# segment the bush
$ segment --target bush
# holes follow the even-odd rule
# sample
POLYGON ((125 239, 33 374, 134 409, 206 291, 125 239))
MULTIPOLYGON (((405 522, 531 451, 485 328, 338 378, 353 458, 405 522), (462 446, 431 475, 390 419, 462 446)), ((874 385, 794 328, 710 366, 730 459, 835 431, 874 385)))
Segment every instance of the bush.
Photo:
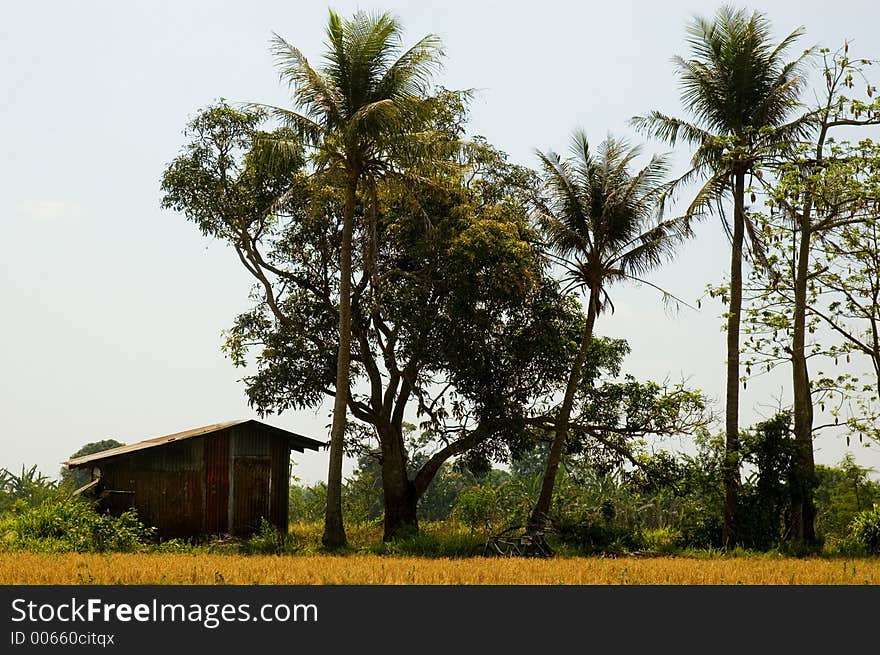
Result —
POLYGON ((416 534, 400 538, 369 548, 368 552, 385 555, 416 557, 451 558, 473 557, 482 554, 485 543, 485 537, 475 535, 472 530, 457 527, 452 522, 441 522, 428 523, 416 534))
POLYGON ((644 530, 642 534, 645 549, 652 552, 666 555, 673 554, 678 552, 683 543, 682 535, 680 531, 672 527, 666 527, 644 530))
POLYGON ((490 487, 473 486, 460 491, 453 513, 453 516, 472 531, 486 527, 487 524, 491 524, 496 517, 497 507, 497 497, 494 489, 490 487))
POLYGON ((865 549, 868 553, 880 555, 880 505, 875 505, 873 509, 864 511, 856 515, 851 525, 850 530, 851 537, 854 542, 865 549))
POLYGON ((12 526, 16 536, 14 543, 16 547, 36 552, 105 552, 109 551, 130 552, 144 545, 153 535, 155 529, 144 526, 138 519, 135 510, 130 510, 117 517, 106 514, 100 514, 87 502, 77 499, 49 499, 32 509, 24 511, 15 516, 12 526))
POLYGON ((327 489, 325 483, 321 483, 311 486, 305 487, 294 484, 290 485, 289 494, 288 517, 290 522, 314 522, 323 520, 325 514, 327 489))
POLYGON ((190 553, 195 552, 197 546, 191 539, 174 538, 161 541, 155 545, 155 551, 159 553, 168 554, 173 554, 190 553))
POLYGON ((258 531, 248 539, 241 544, 240 552, 244 554, 278 555, 291 553, 297 550, 294 546, 292 541, 288 535, 281 532, 272 524, 263 517, 258 531))
POLYGON ((44 501, 57 495, 57 483, 37 471, 36 465, 28 469, 23 465, 20 474, 16 474, 5 468, 0 469, 0 513, 11 511, 19 511, 37 506, 44 501))

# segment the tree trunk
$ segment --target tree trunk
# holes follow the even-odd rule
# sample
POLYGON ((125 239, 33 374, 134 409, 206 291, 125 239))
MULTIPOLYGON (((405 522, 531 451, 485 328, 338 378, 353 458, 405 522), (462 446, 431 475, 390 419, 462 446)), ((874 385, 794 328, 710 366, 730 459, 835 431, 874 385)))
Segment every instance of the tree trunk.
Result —
POLYGON ((742 267, 745 218, 744 213, 745 172, 737 170, 734 174, 734 203, 730 282, 730 301, 727 325, 726 420, 725 462, 723 474, 725 493, 724 516, 722 539, 724 546, 736 541, 736 525, 738 502, 738 493, 740 485, 738 409, 739 411, 740 329, 742 298, 742 267))
POLYGON ((599 288, 593 288, 590 292, 587 319, 579 350, 572 367, 567 384, 560 413, 556 421, 555 432, 544 473, 540 495, 528 521, 528 532, 538 532, 544 528, 549 514, 557 474, 569 429, 569 423, 575 394, 580 381, 582 371, 591 343, 599 298, 599 288))
POLYGON ((809 212, 805 209, 804 214, 801 218, 801 225, 794 293, 794 317, 792 347, 792 368, 793 382, 795 457, 790 478, 791 514, 791 538, 807 544, 815 543, 815 509, 813 498, 815 467, 812 438, 813 420, 813 410, 809 374, 805 349, 806 333, 806 312, 811 232, 809 212))
POLYGON ((411 535, 418 532, 417 505, 418 497, 414 485, 409 479, 406 464, 406 457, 401 428, 392 424, 377 426, 382 456, 382 480, 384 503, 384 528, 383 541, 390 541, 396 538, 411 535))
MULTIPOLYGON (((792 374, 793 384, 795 456, 790 477, 791 521, 791 538, 807 544, 815 544, 815 506, 813 498, 815 483, 815 465, 812 439, 813 421, 813 409, 810 380, 806 354, 806 325, 807 295, 813 226, 813 196, 816 187, 810 186, 800 218, 794 217, 800 229, 794 290, 794 307, 792 349, 792 374)), ((824 158, 824 145, 828 129, 827 112, 817 140, 816 161, 820 165, 824 158)))
POLYGON ((330 441, 329 466, 327 484, 327 502, 322 543, 325 548, 332 550, 344 548, 347 544, 342 515, 342 471, 344 440, 349 387, 351 328, 351 279, 352 239, 358 175, 350 173, 347 185, 343 215, 342 241, 340 253, 339 316, 339 342, 334 407, 330 441))

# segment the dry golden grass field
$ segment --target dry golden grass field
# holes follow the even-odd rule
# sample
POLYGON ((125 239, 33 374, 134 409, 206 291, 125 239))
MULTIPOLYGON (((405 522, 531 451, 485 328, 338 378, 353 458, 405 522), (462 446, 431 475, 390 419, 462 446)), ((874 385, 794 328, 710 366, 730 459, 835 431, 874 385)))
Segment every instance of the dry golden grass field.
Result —
POLYGON ((563 584, 732 585, 737 584, 810 585, 851 585, 880 584, 880 559, 713 558, 705 559, 678 557, 636 558, 554 558, 550 560, 487 558, 436 559, 371 555, 332 556, 328 555, 277 556, 190 554, 110 554, 104 555, 8 553, 0 553, 0 584, 285 584, 300 585, 323 584, 420 584, 424 585, 563 584))

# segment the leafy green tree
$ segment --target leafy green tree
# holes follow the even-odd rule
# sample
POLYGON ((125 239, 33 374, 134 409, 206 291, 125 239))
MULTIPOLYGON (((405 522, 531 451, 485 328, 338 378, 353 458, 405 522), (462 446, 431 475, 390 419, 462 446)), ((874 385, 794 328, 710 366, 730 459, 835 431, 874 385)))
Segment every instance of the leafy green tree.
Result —
POLYGON ((753 471, 746 477, 742 499, 743 507, 740 534, 741 541, 749 547, 765 550, 792 539, 800 540, 799 536, 791 532, 792 495, 789 487, 796 481, 797 445, 793 435, 791 412, 783 411, 742 433, 741 462, 753 471))
POLYGON ((870 393, 863 394, 862 411, 847 424, 851 430, 880 441, 880 430, 876 422, 880 397, 880 221, 877 217, 876 208, 880 198, 880 147, 869 141, 864 147, 871 149, 872 155, 864 164, 863 170, 873 176, 871 193, 861 197, 869 200, 862 203, 863 220, 855 220, 823 238, 823 250, 827 255, 826 268, 815 276, 816 284, 826 292, 827 306, 817 303, 811 306, 809 312, 819 317, 825 326, 830 328, 840 341, 834 355, 848 358, 851 353, 868 359, 874 378, 861 389, 870 393))
POLYGON ((341 239, 339 249, 338 353, 328 478, 328 497, 323 544, 330 549, 342 547, 346 542, 342 516, 342 463, 350 378, 351 348, 352 245, 358 188, 364 184, 374 193, 375 178, 386 173, 395 164, 395 156, 405 149, 407 140, 415 141, 423 126, 430 78, 438 65, 442 52, 440 40, 434 35, 428 35, 406 50, 402 49, 402 25, 390 14, 372 14, 361 11, 344 20, 331 11, 326 33, 327 45, 323 66, 314 69, 299 50, 276 34, 273 51, 278 61, 281 77, 292 86, 296 110, 274 108, 273 113, 314 149, 317 168, 321 172, 338 177, 344 190, 341 239))
POLYGON ((816 523, 817 533, 827 542, 832 539, 840 541, 846 538, 851 524, 856 515, 880 502, 880 482, 869 477, 873 470, 856 464, 855 459, 850 452, 835 466, 816 465, 817 484, 815 494, 817 513, 816 523))
MULTIPOLYGON (((563 297, 558 283, 548 277, 535 248, 526 203, 531 175, 484 144, 459 163, 469 174, 435 181, 387 178, 365 205, 375 209, 377 257, 362 249, 353 253, 360 274, 352 295, 352 393, 348 394, 350 448, 373 439, 380 463, 386 540, 418 528, 417 504, 446 460, 462 455, 470 465, 482 464, 530 441, 525 420, 534 399, 549 395, 563 377, 584 318, 574 302, 563 297), (421 431, 434 435, 433 451, 414 472, 403 425, 414 413, 421 431)), ((250 403, 262 412, 318 406, 326 396, 335 396, 339 275, 338 249, 345 206, 326 177, 305 175, 302 155, 289 148, 286 162, 262 156, 261 149, 278 136, 260 131, 261 112, 219 105, 195 117, 188 132, 192 141, 168 168, 163 181, 164 205, 184 212, 207 235, 227 242, 259 282, 255 309, 239 316, 227 334, 226 351, 238 365, 255 364, 256 373, 245 378, 250 403)), ((452 131, 451 139, 457 138, 462 108, 458 96, 445 95, 433 127, 452 131)))
POLYGON ((630 172, 630 166, 639 153, 639 148, 629 146, 625 141, 608 137, 593 154, 584 133, 576 131, 572 137, 571 158, 565 159, 553 152, 538 154, 545 174, 547 199, 539 201, 539 218, 550 256, 563 267, 568 284, 587 293, 587 318, 578 342, 578 352, 570 368, 562 402, 555 419, 554 435, 548 456, 541 490, 529 522, 531 530, 541 530, 549 512, 558 468, 563 456, 573 409, 593 340, 594 325, 599 313, 611 305, 607 287, 619 281, 630 280, 651 284, 641 277, 669 257, 683 224, 679 221, 655 222, 659 201, 666 187, 667 159, 662 156, 654 156, 646 166, 636 173, 630 172))
MULTIPOLYGON (((771 368, 780 363, 792 364, 794 433, 799 449, 792 487, 792 531, 795 539, 815 543, 813 491, 815 485, 813 439, 821 427, 814 424, 814 405, 824 408, 826 400, 848 400, 869 409, 850 371, 835 377, 811 375, 807 361, 814 358, 836 359, 854 349, 867 354, 878 351, 870 346, 873 296, 878 241, 871 238, 873 216, 880 193, 880 152, 869 139, 857 144, 836 141, 835 132, 880 124, 880 104, 871 101, 873 86, 863 77, 870 61, 851 58, 846 45, 835 53, 822 49, 823 94, 820 103, 806 115, 814 124, 814 134, 774 167, 774 176, 760 180, 769 197, 770 215, 754 215, 769 246, 768 260, 774 262, 771 275, 752 273, 757 283, 747 315, 750 347, 754 356, 745 364, 748 376, 751 364, 771 368), (855 79, 865 79, 867 98, 855 98, 855 79), (830 340, 822 330, 823 339, 813 338, 823 320, 832 331, 830 340), (834 337, 844 337, 836 344, 834 337)), ((857 431, 859 422, 870 433, 865 410, 847 420, 849 430, 857 431)), ((836 423, 840 410, 834 409, 836 423)))
POLYGON ((747 235, 752 256, 761 261, 765 247, 745 205, 746 181, 750 175, 760 175, 767 163, 790 152, 794 144, 807 134, 812 124, 809 117, 794 114, 805 80, 800 71, 809 51, 790 61, 785 60, 786 52, 803 33, 802 29, 795 30, 777 44, 773 43, 770 23, 764 14, 723 6, 712 19, 697 16, 686 30, 692 58, 675 57, 682 91, 682 102, 696 120, 690 122, 655 111, 647 116, 634 118, 633 123, 639 130, 674 145, 681 140, 695 148, 690 170, 676 182, 676 189, 699 179, 705 180, 688 209, 689 214, 712 210, 728 193, 733 199, 732 225, 722 216, 724 227, 731 240, 730 283, 727 319, 726 442, 728 461, 725 483, 726 492, 724 534, 725 541, 735 540, 735 520, 740 474, 737 464, 739 445, 740 325, 742 308, 743 258, 747 235))

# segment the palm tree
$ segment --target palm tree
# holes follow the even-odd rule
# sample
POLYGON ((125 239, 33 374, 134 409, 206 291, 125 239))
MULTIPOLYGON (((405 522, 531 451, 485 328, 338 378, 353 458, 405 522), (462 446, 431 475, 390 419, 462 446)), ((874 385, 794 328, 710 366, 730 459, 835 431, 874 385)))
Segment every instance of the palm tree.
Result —
POLYGON ((587 292, 587 316, 577 354, 569 374, 561 407, 555 421, 555 432, 545 469, 540 495, 529 519, 529 531, 540 531, 545 525, 550 508, 557 473, 569 430, 573 405, 590 348, 595 321, 600 313, 611 305, 607 288, 618 281, 631 280, 655 286, 641 277, 672 255, 674 244, 688 234, 687 223, 677 219, 657 223, 662 195, 666 191, 667 157, 658 155, 634 175, 630 173, 630 166, 641 150, 609 135, 593 155, 584 133, 577 131, 572 136, 571 157, 565 160, 555 153, 537 153, 546 179, 547 200, 539 203, 538 216, 551 257, 563 266, 569 284, 587 292))
POLYGON ((388 13, 372 14, 360 11, 345 21, 331 10, 327 31, 327 49, 322 67, 313 68, 299 50, 275 34, 272 48, 282 77, 292 87, 296 110, 271 107, 272 113, 313 148, 317 171, 334 173, 343 183, 345 192, 339 266, 339 343, 329 461, 327 504, 322 542, 330 550, 346 545, 341 499, 343 448, 349 390, 351 331, 351 291, 352 244, 358 189, 370 191, 377 178, 392 168, 395 149, 411 135, 415 143, 430 104, 427 100, 430 82, 443 54, 440 39, 434 35, 427 35, 405 51, 401 48, 402 28, 398 20, 388 13))
POLYGON ((690 170, 676 182, 678 187, 700 178, 704 181, 689 209, 689 214, 701 209, 712 210, 727 193, 733 196, 732 226, 722 217, 731 245, 729 311, 727 318, 726 425, 725 505, 723 539, 726 544, 735 537, 735 521, 740 481, 739 464, 739 361, 743 255, 746 233, 752 256, 761 262, 764 251, 759 235, 745 208, 746 178, 753 174, 760 175, 762 166, 776 157, 782 156, 810 130, 811 122, 805 115, 791 119, 804 83, 800 70, 808 51, 791 61, 785 62, 785 53, 803 33, 802 29, 795 30, 777 44, 772 41, 770 23, 763 14, 723 6, 712 20, 696 17, 687 29, 691 58, 674 57, 680 80, 682 101, 694 118, 694 122, 668 116, 656 111, 645 117, 633 118, 634 125, 648 135, 662 139, 672 145, 681 140, 695 148, 690 170))

